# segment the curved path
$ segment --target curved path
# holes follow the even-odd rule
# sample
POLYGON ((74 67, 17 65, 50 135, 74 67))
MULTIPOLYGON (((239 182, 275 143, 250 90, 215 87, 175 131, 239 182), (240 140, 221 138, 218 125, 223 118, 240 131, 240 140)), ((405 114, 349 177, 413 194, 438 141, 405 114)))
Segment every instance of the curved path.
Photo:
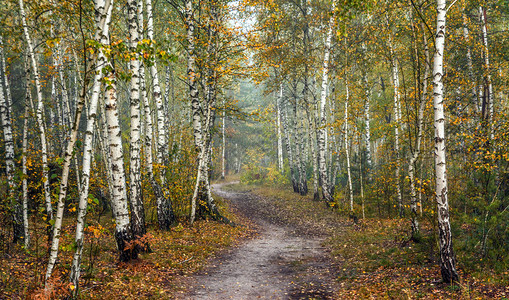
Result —
POLYGON ((296 229, 288 227, 272 217, 270 213, 260 203, 260 197, 247 193, 228 192, 222 189, 222 185, 213 185, 214 192, 218 195, 229 200, 234 207, 241 213, 257 224, 258 234, 252 239, 245 241, 237 248, 213 260, 208 268, 201 273, 191 278, 191 286, 188 294, 180 299, 330 299, 332 294, 331 283, 334 281, 330 273, 330 265, 321 243, 324 238, 307 236, 299 233, 296 229))

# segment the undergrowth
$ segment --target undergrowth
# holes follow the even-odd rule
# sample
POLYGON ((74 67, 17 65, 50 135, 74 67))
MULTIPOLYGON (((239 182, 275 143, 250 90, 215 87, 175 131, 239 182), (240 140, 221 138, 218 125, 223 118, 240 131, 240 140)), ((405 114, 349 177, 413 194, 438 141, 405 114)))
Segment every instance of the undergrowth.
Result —
MULTIPOLYGON (((422 234, 418 243, 411 241, 409 231, 410 225, 408 219, 366 218, 355 222, 344 213, 328 207, 322 202, 312 201, 311 196, 301 196, 291 192, 290 187, 284 188, 253 185, 235 185, 228 188, 238 191, 249 191, 262 197, 271 206, 275 208, 272 213, 297 228, 313 234, 325 234, 327 238, 325 244, 329 251, 331 262, 335 267, 338 288, 335 296, 339 299, 365 299, 369 298, 398 299, 505 299, 509 293, 507 285, 509 278, 507 271, 496 272, 485 266, 485 272, 479 272, 479 267, 471 268, 472 256, 462 251, 457 252, 457 257, 461 282, 451 285, 441 283, 440 271, 437 261, 437 242, 430 224, 422 224, 422 234)), ((456 236, 456 240, 461 240, 462 236, 456 236)))
MULTIPOLYGON (((231 247, 252 232, 247 226, 232 226, 208 220, 199 220, 192 226, 182 220, 168 231, 159 231, 149 226, 147 236, 152 252, 141 254, 140 258, 128 263, 118 263, 116 247, 113 236, 114 226, 110 215, 105 215, 100 218, 92 214, 88 218, 89 224, 86 231, 86 244, 84 249, 80 285, 80 299, 168 299, 185 290, 185 278, 201 269, 211 257, 227 247, 231 247)), ((0 299, 36 299, 63 298, 69 289, 69 269, 74 251, 72 246, 74 237, 74 217, 67 217, 64 223, 58 265, 54 273, 52 287, 49 291, 42 288, 47 259, 47 243, 45 234, 40 234, 34 244, 29 251, 19 248, 0 257, 0 299)), ((222 211, 227 211, 226 216, 238 224, 246 224, 246 222, 233 214, 221 198, 215 197, 222 211)))

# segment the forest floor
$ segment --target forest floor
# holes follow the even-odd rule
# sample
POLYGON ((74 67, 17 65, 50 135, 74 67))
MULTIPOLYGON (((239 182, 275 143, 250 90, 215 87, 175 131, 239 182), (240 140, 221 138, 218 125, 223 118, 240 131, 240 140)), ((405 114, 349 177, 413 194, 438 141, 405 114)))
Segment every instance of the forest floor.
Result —
MULTIPOLYGON (((128 263, 118 263, 113 235, 114 225, 109 213, 91 212, 88 221, 80 287, 82 299, 252 299, 256 298, 275 299, 509 299, 509 271, 498 272, 458 251, 458 265, 462 282, 452 285, 441 283, 436 254, 436 242, 424 238, 420 244, 408 240, 408 220, 371 218, 354 222, 336 209, 329 208, 322 202, 311 201, 311 196, 301 196, 284 187, 251 186, 223 183, 215 186, 215 198, 222 212, 239 226, 232 226, 208 220, 199 220, 192 226, 183 219, 169 231, 158 231, 152 223, 148 230, 152 252, 141 254, 139 258, 128 263)), ((59 262, 53 276, 53 290, 43 290, 43 279, 47 258, 48 243, 41 223, 33 222, 33 245, 29 251, 16 247, 0 254, 0 299, 61 299, 69 291, 68 272, 73 252, 75 216, 71 214, 64 221, 59 262)), ((423 225, 424 236, 432 236, 432 230, 423 225)))
MULTIPOLYGON (((487 268, 475 272, 459 261, 460 282, 452 285, 442 283, 433 241, 411 242, 408 237, 408 221, 404 219, 388 219, 370 218, 356 222, 329 208, 324 203, 312 201, 309 196, 300 196, 291 192, 287 188, 234 184, 216 186, 216 194, 228 200, 236 213, 254 222, 257 235, 209 262, 204 269, 186 280, 187 291, 182 290, 179 299, 251 299, 255 298, 284 299, 509 299, 509 288, 506 283, 507 272, 498 275, 487 268)), ((423 232, 431 230, 423 225, 423 232)))
POLYGON ((223 198, 229 200, 239 213, 250 219, 254 223, 257 234, 254 238, 245 242, 237 248, 227 252, 212 261, 210 265, 198 274, 189 279, 190 289, 177 298, 184 299, 332 299, 336 287, 330 256, 325 253, 326 249, 322 245, 326 237, 318 231, 291 225, 287 223, 276 215, 267 198, 260 197, 248 192, 237 192, 222 189, 224 184, 216 184, 213 191, 223 198))

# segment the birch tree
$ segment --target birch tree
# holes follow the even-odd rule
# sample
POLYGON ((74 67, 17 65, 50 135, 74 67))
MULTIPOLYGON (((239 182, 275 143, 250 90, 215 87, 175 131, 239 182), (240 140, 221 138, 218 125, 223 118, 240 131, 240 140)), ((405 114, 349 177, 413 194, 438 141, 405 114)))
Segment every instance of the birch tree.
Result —
MULTIPOLYGON (((157 162, 160 166, 164 164, 164 159, 168 154, 168 150, 166 138, 167 134, 166 126, 167 120, 164 111, 163 99, 159 81, 159 76, 157 67, 158 65, 156 59, 151 63, 150 72, 152 78, 153 94, 153 98, 156 105, 157 125, 157 162)), ((152 7, 152 0, 146 0, 147 19, 147 34, 149 40, 154 41, 154 28, 153 23, 154 21, 152 7)), ((161 171, 161 177, 160 175, 161 182, 164 186, 164 172, 161 171)), ((164 205, 170 206, 171 211, 171 202, 164 205)), ((169 94, 169 88, 170 84, 168 84, 168 96, 169 94)))
POLYGON ((392 36, 390 32, 388 41, 390 58, 392 70, 392 76, 394 88, 394 137, 395 135, 394 151, 396 155, 396 166, 395 175, 396 187, 398 210, 400 217, 403 215, 403 206, 400 173, 401 168, 400 163, 400 124, 401 120, 400 97, 400 90, 399 73, 398 62, 395 56, 393 47, 392 36))
POLYGON ((281 122, 281 106, 283 90, 282 85, 280 85, 279 92, 277 93, 276 100, 276 120, 277 142, 278 168, 281 173, 283 170, 283 145, 282 141, 281 122))
POLYGON ((127 192, 124 167, 124 156, 122 146, 122 138, 120 129, 118 109, 118 102, 116 88, 116 79, 113 66, 109 60, 106 66, 109 73, 106 82, 107 83, 105 101, 105 112, 108 131, 108 144, 109 144, 112 181, 113 185, 111 199, 112 210, 115 221, 115 236, 117 247, 119 254, 119 260, 124 262, 137 257, 137 251, 131 247, 128 247, 134 238, 130 228, 127 192))
POLYGON ((345 100, 344 123, 344 135, 345 151, 347 167, 347 173, 349 197, 350 208, 350 212, 352 215, 354 211, 353 204, 353 192, 352 181, 350 161, 350 152, 349 141, 348 134, 349 136, 348 113, 348 106, 350 98, 349 87, 348 82, 346 82, 346 96, 345 100))
MULTIPOLYGON (((97 53, 96 62, 90 101, 88 107, 87 124, 85 133, 82 163, 82 173, 80 185, 78 208, 75 238, 76 248, 71 266, 70 279, 71 283, 75 288, 72 293, 77 293, 79 289, 79 283, 81 259, 84 240, 84 236, 85 220, 87 212, 90 178, 90 170, 93 157, 93 138, 99 100, 104 70, 107 62, 103 47, 107 45, 109 41, 109 28, 113 5, 113 0, 96 0, 94 6, 97 13, 95 40, 100 43, 101 47, 97 53)), ((65 178, 67 179, 72 152, 76 139, 80 121, 81 111, 84 105, 86 93, 86 81, 77 104, 73 127, 71 133, 71 139, 68 145, 64 162, 65 178)), ((63 202, 65 198, 65 189, 61 189, 61 193, 59 196, 59 208, 61 202, 63 207, 63 202)), ((58 241, 54 241, 57 247, 52 247, 52 253, 54 252, 55 260, 58 247, 58 241)), ((48 266, 48 270, 47 279, 51 274, 51 270, 48 266)))
POLYGON ((436 196, 439 233, 440 259, 440 265, 443 282, 448 282, 457 281, 459 278, 456 268, 456 260, 453 250, 451 229, 449 211, 446 160, 445 126, 444 101, 443 93, 444 91, 443 79, 444 75, 443 70, 445 44, 446 24, 446 0, 437 0, 437 11, 435 45, 435 51, 433 61, 433 101, 434 105, 435 151, 434 155, 435 159, 435 166, 436 186, 435 190, 436 196))
POLYGON ((42 177, 46 212, 48 220, 53 220, 53 210, 51 202, 50 185, 49 176, 47 143, 45 127, 43 117, 43 109, 44 107, 42 89, 38 65, 34 51, 33 43, 28 30, 28 25, 26 19, 26 15, 24 7, 24 0, 19 0, 19 5, 22 24, 25 40, 27 44, 27 51, 30 58, 36 90, 37 100, 37 104, 36 115, 40 137, 41 143, 42 173, 42 177))
POLYGON ((490 140, 494 140, 494 122, 493 118, 494 114, 494 98, 492 81, 490 71, 490 64, 488 42, 487 24, 486 17, 486 10, 484 6, 479 6, 479 14, 480 18, 481 26, 482 39, 484 63, 485 79, 485 84, 487 85, 486 106, 483 102, 483 110, 485 113, 483 117, 489 122, 489 130, 490 140))
POLYGON ((329 22, 325 44, 323 64, 322 82, 321 86, 320 105, 319 115, 320 119, 319 123, 319 127, 317 131, 318 156, 319 172, 321 186, 324 199, 327 203, 331 203, 333 201, 327 173, 326 158, 326 109, 329 67, 329 62, 331 49, 332 34, 334 23, 334 19, 333 15, 335 8, 335 0, 332 4, 331 15, 329 22))
POLYGON ((131 219, 132 233, 136 239, 140 238, 146 233, 142 191, 141 190, 141 159, 140 155, 141 145, 141 121, 140 98, 140 59, 137 48, 138 44, 140 40, 139 35, 138 8, 137 0, 128 0, 127 4, 129 39, 129 46, 132 57, 129 63, 131 79, 130 82, 130 152, 129 185, 131 212, 131 219))
MULTIPOLYGON (((155 177, 153 161, 153 130, 152 111, 148 96, 147 95, 145 75, 145 64, 142 60, 140 63, 140 77, 141 99, 143 99, 145 136, 144 140, 146 165, 147 167, 147 174, 156 200, 158 224, 160 229, 164 230, 168 230, 174 221, 174 215, 171 201, 165 195, 161 186, 155 177)), ((161 140, 161 135, 164 145, 166 142, 166 126, 164 126, 165 119, 161 93, 157 70, 157 62, 154 60, 150 62, 150 71, 152 78, 153 91, 152 95, 155 102, 156 102, 157 124, 156 130, 157 136, 156 142, 161 140), (159 124, 160 118, 162 118, 163 124, 159 124)), ((163 184, 165 179, 163 164, 163 157, 167 156, 165 144, 162 148, 158 144, 155 148, 157 162, 160 167, 160 179, 163 184)), ((147 27, 150 43, 153 43, 153 21, 151 0, 146 2, 148 19, 148 23, 147 27)), ((141 38, 143 35, 143 3, 141 0, 138 4, 138 16, 139 22, 138 33, 141 38)))
MULTIPOLYGON (((424 73, 422 80, 422 91, 420 95, 418 112, 417 113, 417 133, 414 151, 410 154, 410 158, 408 166, 408 170, 410 185, 410 195, 411 199, 410 203, 411 213, 411 221, 412 237, 416 238, 419 233, 419 226, 417 208, 418 202, 422 207, 417 198, 417 194, 415 182, 415 172, 416 162, 419 157, 421 149, 421 144, 423 133, 424 121, 423 121, 428 95, 428 80, 430 73, 431 61, 427 39, 426 34, 423 34, 423 40, 425 60, 424 73)), ((424 25, 422 24, 423 33, 424 31, 424 25)), ((417 50, 417 45, 415 45, 415 46, 417 50)))
MULTIPOLYGON (((13 206, 13 241, 15 243, 24 238, 25 231, 23 224, 23 214, 22 205, 18 202, 17 185, 14 178, 16 169, 15 160, 15 151, 14 146, 12 122, 10 101, 7 100, 4 93, 5 86, 7 86, 3 83, 8 81, 5 72, 2 75, 4 80, 0 80, 0 118, 2 127, 5 151, 5 160, 9 200, 13 206)), ((0 55, 3 61, 3 47, 2 38, 0 35, 0 55)))

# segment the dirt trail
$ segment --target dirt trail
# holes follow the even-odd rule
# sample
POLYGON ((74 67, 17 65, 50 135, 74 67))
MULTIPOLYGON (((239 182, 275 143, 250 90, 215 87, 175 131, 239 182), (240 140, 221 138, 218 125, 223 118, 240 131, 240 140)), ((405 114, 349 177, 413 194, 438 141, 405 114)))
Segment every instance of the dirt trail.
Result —
POLYGON ((214 192, 224 198, 228 199, 236 209, 257 224, 258 235, 254 238, 245 242, 238 247, 212 261, 208 268, 191 279, 191 286, 187 295, 177 298, 182 299, 331 299, 333 287, 331 285, 334 281, 330 273, 330 264, 325 253, 325 249, 320 245, 324 237, 313 237, 304 235, 294 228, 290 228, 276 219, 259 203, 260 197, 247 193, 228 192, 222 189, 222 185, 213 185, 214 192))

